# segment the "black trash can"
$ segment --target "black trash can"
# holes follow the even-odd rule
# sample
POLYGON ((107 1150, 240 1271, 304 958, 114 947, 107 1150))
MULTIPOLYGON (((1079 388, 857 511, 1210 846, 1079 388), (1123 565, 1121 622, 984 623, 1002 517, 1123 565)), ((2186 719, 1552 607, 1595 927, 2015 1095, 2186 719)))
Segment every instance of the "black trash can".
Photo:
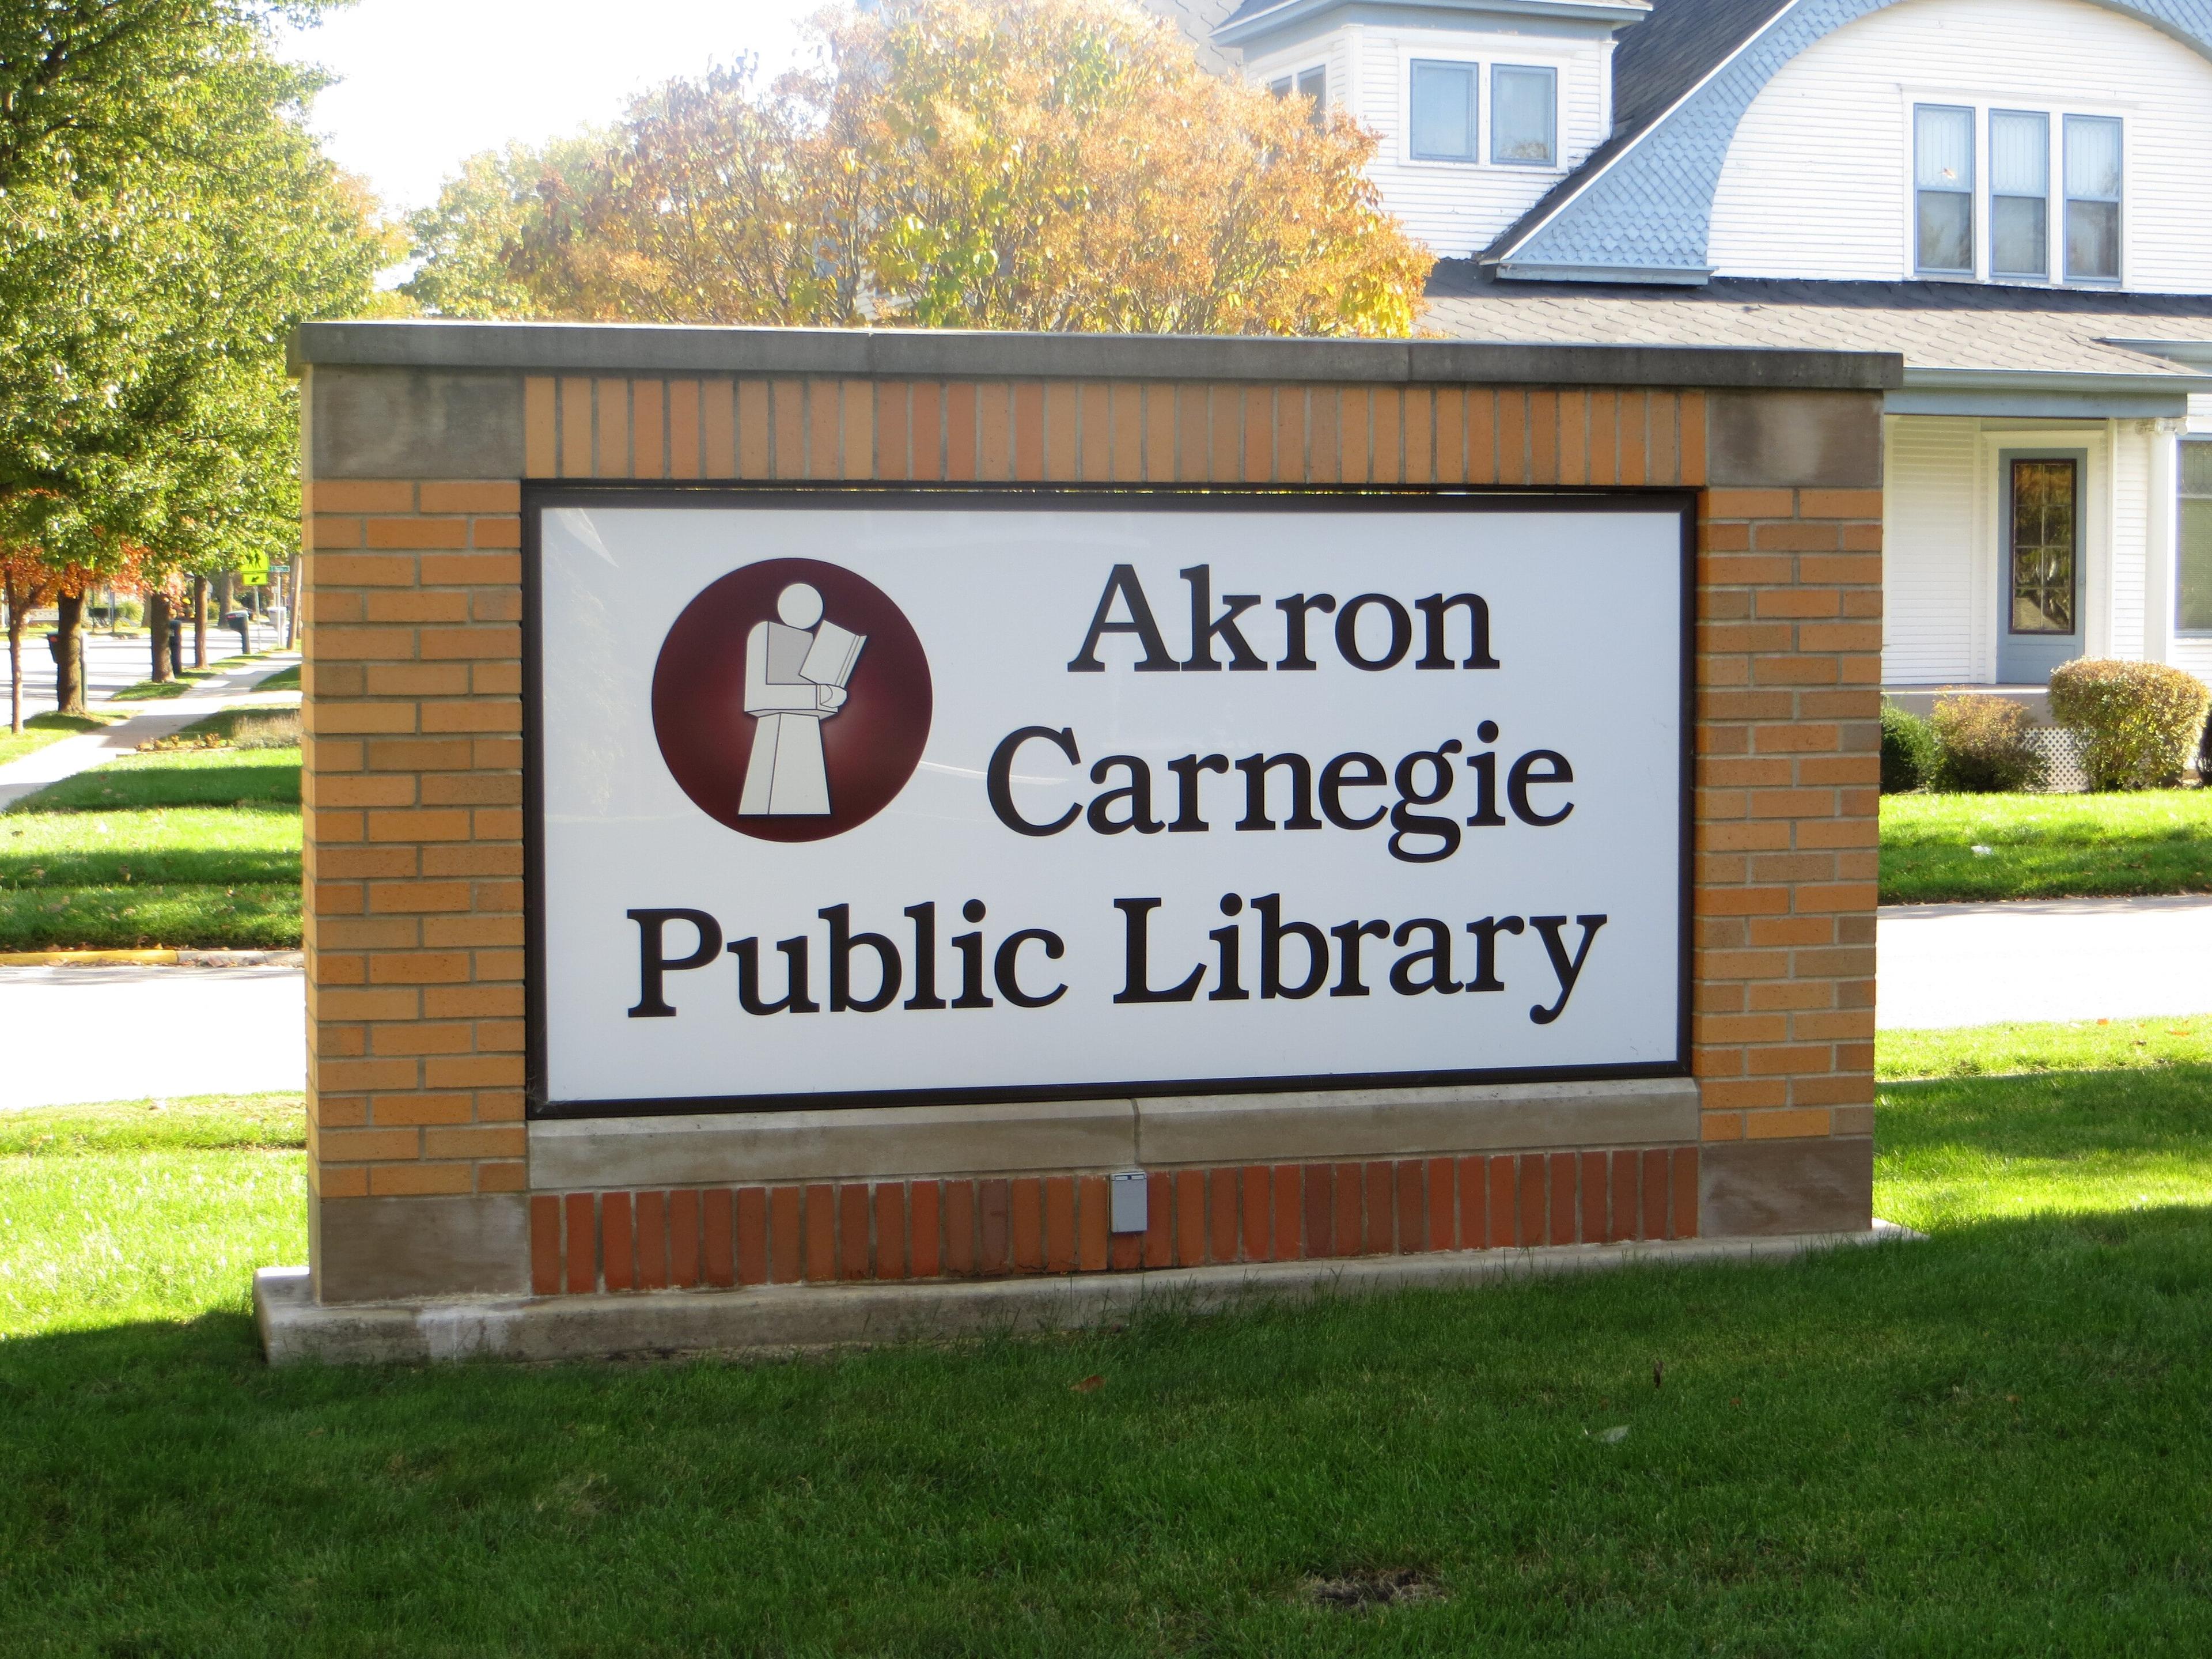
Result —
POLYGON ((234 630, 239 635, 241 653, 252 650, 250 636, 250 614, 242 609, 225 613, 222 619, 222 625, 234 630))

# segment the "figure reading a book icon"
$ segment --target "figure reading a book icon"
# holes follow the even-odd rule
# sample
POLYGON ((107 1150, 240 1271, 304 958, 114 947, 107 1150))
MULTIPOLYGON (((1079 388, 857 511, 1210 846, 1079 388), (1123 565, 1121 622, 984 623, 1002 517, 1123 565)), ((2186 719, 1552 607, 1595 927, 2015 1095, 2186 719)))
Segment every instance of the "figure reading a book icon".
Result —
POLYGON ((796 582, 782 589, 776 602, 778 621, 760 621, 752 627, 746 639, 743 709, 757 722, 738 812, 742 817, 826 816, 832 811, 821 733, 821 722, 834 716, 848 699, 847 687, 867 638, 823 619, 823 601, 817 587, 796 582))

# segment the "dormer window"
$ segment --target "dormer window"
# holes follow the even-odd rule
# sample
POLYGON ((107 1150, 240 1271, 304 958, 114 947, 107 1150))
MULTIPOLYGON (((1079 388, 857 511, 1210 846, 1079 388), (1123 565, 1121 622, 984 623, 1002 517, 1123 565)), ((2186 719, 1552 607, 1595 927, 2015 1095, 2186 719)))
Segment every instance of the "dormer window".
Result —
POLYGON ((1409 151, 1414 159, 1473 162, 1478 159, 1478 65, 1469 63, 1415 59, 1411 64, 1409 151))
POLYGON ((1551 167, 1556 164, 1556 106, 1557 70, 1551 68, 1498 64, 1492 67, 1492 161, 1497 164, 1551 167))
POLYGON ((1279 98, 1296 96, 1308 101, 1311 123, 1317 127, 1325 124, 1327 102, 1327 70, 1325 65, 1316 65, 1287 76, 1280 76, 1268 82, 1269 92, 1279 98))
POLYGON ((2064 121, 2064 173, 2066 186, 2065 268, 2069 280, 2117 283, 2120 277, 2121 222, 2120 218, 2123 173, 2123 127, 2120 119, 2069 115, 2064 121))
POLYGON ((2047 114, 1992 110, 1990 118, 1991 214, 1991 274, 2000 277, 2046 279, 2050 270, 2049 229, 2050 123, 2047 114))
POLYGON ((1965 105, 1918 104, 1912 108, 1914 271, 1921 276, 2048 283, 2060 273, 2068 283, 2115 284, 2122 280, 2124 125, 2120 118, 1965 105), (1986 122, 1986 168, 1978 152, 1978 127, 1986 122), (1987 213, 1987 248, 1982 246, 1981 216, 1987 213), (2063 201, 2054 204, 2054 186, 2062 185, 2063 201), (1986 172, 1986 198, 1978 175, 1986 172))
POLYGON ((1975 118, 1971 107, 1921 105, 1915 108, 1917 271, 1923 275, 1974 276, 1975 118))

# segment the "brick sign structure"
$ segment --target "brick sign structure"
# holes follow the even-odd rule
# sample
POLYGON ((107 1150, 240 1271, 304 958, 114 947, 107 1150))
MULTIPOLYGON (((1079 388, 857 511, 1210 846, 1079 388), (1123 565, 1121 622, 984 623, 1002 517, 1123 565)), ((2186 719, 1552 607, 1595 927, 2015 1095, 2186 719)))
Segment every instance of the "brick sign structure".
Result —
MULTIPOLYGON (((258 1282, 271 1357, 592 1352, 753 1346, 1095 1314, 1167 1282, 1209 1296, 1318 1279, 1449 1281, 1518 1265, 1796 1247, 1870 1228, 1880 582, 1879 393, 1900 376, 1895 358, 1832 353, 439 324, 331 324, 304 328, 295 346, 306 406, 305 678, 311 1265, 258 1282), (729 509, 763 501, 866 501, 888 485, 1051 511, 1058 487, 1127 507, 1239 491, 1238 505, 1281 514, 1464 502, 1491 512, 1680 511, 1694 527, 1692 792, 1680 979, 1650 969, 1651 995, 1685 994, 1686 1047, 1616 1066, 1601 1028, 1583 1034, 1594 1066, 1558 1075, 1432 1056, 1411 1074, 1102 1089, 843 1092, 746 1104, 747 1089, 578 1115, 546 1071, 548 995, 570 963, 547 915, 542 815, 575 816, 545 793, 562 709, 612 680, 547 611, 552 515, 570 507, 729 509)), ((1584 670, 1631 716, 1674 690, 1598 659, 1584 670)), ((697 936, 670 923, 670 985, 697 936)))

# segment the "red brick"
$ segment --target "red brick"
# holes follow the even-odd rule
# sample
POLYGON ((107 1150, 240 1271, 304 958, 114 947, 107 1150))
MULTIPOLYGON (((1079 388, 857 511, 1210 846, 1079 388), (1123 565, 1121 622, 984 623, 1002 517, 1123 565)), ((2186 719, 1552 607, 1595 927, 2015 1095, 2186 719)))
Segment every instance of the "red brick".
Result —
POLYGON ((870 1269, 870 1189, 866 1183, 842 1183, 837 1189, 838 1218, 838 1255, 836 1277, 848 1280, 867 1278, 870 1269))
POLYGON ((1395 1166, 1390 1162, 1375 1161, 1364 1165, 1364 1232, 1361 1253, 1368 1255, 1390 1254, 1394 1251, 1396 1218, 1395 1166))
POLYGON ((1519 1224, 1517 1212, 1518 1161, 1510 1155, 1488 1158, 1488 1194, 1487 1209, 1488 1243, 1492 1248, 1510 1248, 1519 1243, 1519 1224))
POLYGON ((1333 1254, 1340 1257, 1358 1255, 1364 1249, 1364 1182, 1363 1168, 1358 1163, 1336 1163, 1332 1176, 1335 1197, 1335 1212, 1333 1225, 1333 1254))
POLYGON ((945 1183, 943 1191, 945 1241, 945 1270, 949 1275, 965 1277, 976 1273, 978 1261, 976 1186, 972 1181, 957 1181, 945 1183))
POLYGON ((1302 1201, 1304 1255, 1312 1260, 1334 1255, 1334 1167, 1324 1163, 1306 1166, 1303 1176, 1302 1201))
POLYGON ((1163 1269, 1175 1265, 1176 1223, 1176 1176, 1167 1171, 1154 1171, 1146 1176, 1147 1224, 1142 1248, 1142 1265, 1149 1269, 1163 1269))
POLYGON ((1182 1170, 1175 1175, 1176 1207, 1176 1262, 1181 1266, 1200 1266, 1207 1260, 1206 1194, 1206 1177, 1201 1170, 1182 1170))
POLYGON ((1086 1174, 1075 1192, 1075 1264, 1088 1274, 1106 1271, 1106 1261, 1113 1239, 1113 1218, 1107 1209, 1106 1176, 1086 1174))
POLYGON ((1015 1271, 1041 1272, 1045 1267, 1045 1238, 1042 1182, 1038 1177, 1020 1177, 1010 1182, 1011 1261, 1015 1271))
POLYGON ((1607 1226, 1606 1237, 1607 1242, 1639 1239, 1644 1237, 1640 1212, 1639 1157, 1633 1152, 1615 1152, 1610 1157, 1607 1226))
POLYGON ((1699 1152, 1696 1147, 1675 1148, 1671 1156, 1671 1182, 1669 1228, 1669 1237, 1686 1238, 1698 1237, 1699 1170, 1699 1152))
POLYGON ((943 1272, 941 1241, 941 1189, 939 1182, 927 1181, 910 1183, 908 1188, 910 1272, 916 1279, 935 1279, 943 1272))
POLYGON ((1043 1182, 1044 1237, 1045 1240, 1044 1267, 1052 1273, 1066 1273, 1074 1271, 1077 1250, 1074 1181, 1071 1176, 1048 1176, 1043 1182))
POLYGON ((1641 1212, 1643 1237, 1652 1240, 1673 1237, 1668 1227, 1668 1206, 1669 1192, 1669 1152, 1664 1149, 1646 1150, 1641 1156, 1641 1212))
MULTIPOLYGON (((735 1206, 732 1190, 714 1188, 702 1196, 702 1269, 704 1282, 711 1287, 727 1289, 737 1284, 737 1248, 735 1206)), ((749 1189, 757 1196, 759 1189, 749 1189)))
POLYGON ((1432 1157, 1429 1161, 1429 1249, 1449 1249, 1459 1242, 1453 1224, 1455 1192, 1453 1188, 1453 1167, 1448 1157, 1432 1157))
POLYGON ((768 1280, 775 1283, 797 1282, 803 1277, 802 1197, 799 1188, 779 1187, 767 1192, 768 1242, 768 1280))
POLYGON ((1547 1197, 1546 1160, 1541 1154, 1522 1155, 1518 1160, 1518 1187, 1516 1209, 1516 1243, 1524 1247, 1540 1245, 1547 1241, 1547 1197))
POLYGON ((908 1272, 906 1231, 906 1189, 904 1184, 893 1180, 878 1183, 873 1193, 876 1245, 875 1276, 882 1280, 906 1279, 908 1272))
POLYGON ((1396 1248, 1399 1254, 1421 1253, 1429 1248, 1426 1169, 1419 1159, 1409 1159, 1398 1162, 1395 1173, 1396 1224, 1396 1248))
POLYGON ((536 1194, 530 1200, 530 1243, 532 1295, 544 1297, 557 1294, 562 1290, 561 1203, 556 1195, 536 1194))
POLYGON ((1238 1259, 1237 1244, 1238 1237, 1237 1172, 1232 1169, 1217 1169, 1207 1172, 1208 1188, 1209 1260, 1217 1262, 1231 1262, 1238 1259))
POLYGON ((570 1294, 588 1294, 597 1290, 597 1231, 594 1198, 591 1194, 573 1194, 565 1199, 565 1211, 567 1255, 566 1288, 570 1294))
POLYGON ((1272 1173, 1273 1257, 1277 1260, 1297 1260, 1303 1255, 1302 1241, 1303 1206, 1300 1166, 1293 1163, 1274 1165, 1272 1173))
POLYGON ((627 1194, 607 1194, 601 1200, 603 1275, 607 1291, 629 1291, 635 1285, 635 1258, 633 1237, 631 1196, 627 1194))
POLYGON ((1240 1200, 1240 1242, 1244 1260, 1258 1261, 1272 1259, 1273 1237, 1272 1220, 1270 1172, 1266 1165, 1254 1165, 1243 1167, 1239 1175, 1240 1200))
POLYGON ((838 1238, 836 1188, 829 1183, 815 1183, 805 1187, 804 1209, 805 1237, 804 1277, 811 1283, 829 1283, 837 1276, 838 1238))
POLYGON ((1456 1189, 1457 1220, 1455 1248, 1465 1250, 1488 1247, 1488 1188, 1486 1160, 1480 1156, 1461 1157, 1452 1164, 1456 1189))
POLYGON ((636 1256, 636 1284, 642 1290, 666 1289, 670 1282, 667 1228, 667 1194, 658 1190, 635 1194, 636 1256))
POLYGON ((976 1270, 987 1275, 1005 1273, 1008 1268, 1011 1241, 1012 1183, 1002 1178, 980 1182, 977 1194, 980 1243, 976 1270))
POLYGON ((1577 1243, 1577 1158, 1574 1153, 1562 1152, 1550 1154, 1547 1162, 1548 1215, 1547 1242, 1556 1246, 1577 1243))
POLYGON ((675 1191, 668 1197, 668 1255, 670 1283, 676 1286, 692 1287, 702 1283, 701 1253, 701 1194, 695 1188, 675 1191))
POLYGON ((1613 1236, 1608 1218, 1609 1194, 1607 1155, 1602 1152, 1587 1152, 1582 1154, 1578 1181, 1580 1217, 1577 1240, 1583 1243, 1609 1242, 1613 1236))

